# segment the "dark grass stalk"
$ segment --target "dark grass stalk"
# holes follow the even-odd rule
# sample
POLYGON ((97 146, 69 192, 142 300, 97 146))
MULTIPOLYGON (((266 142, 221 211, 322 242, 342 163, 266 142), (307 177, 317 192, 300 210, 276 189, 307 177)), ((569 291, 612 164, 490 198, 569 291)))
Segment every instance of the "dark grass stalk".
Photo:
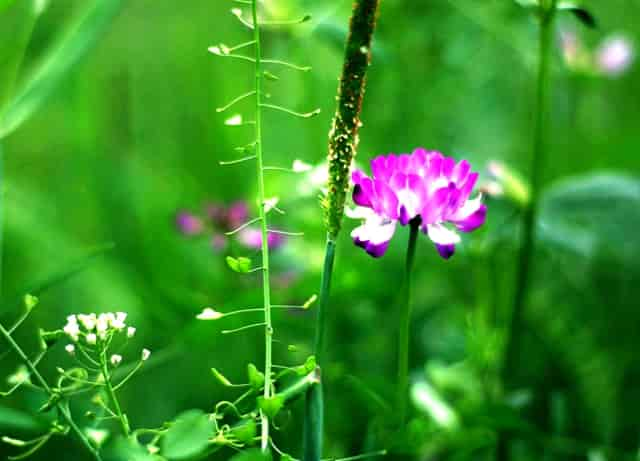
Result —
POLYGON ((411 276, 413 271, 419 224, 416 220, 410 223, 410 232, 406 257, 405 271, 402 292, 400 320, 398 342, 398 368, 396 405, 399 427, 401 428, 405 425, 407 417, 407 401, 409 385, 409 357, 410 335, 411 301, 411 276))
MULTIPOLYGON (((516 371, 519 353, 518 342, 522 329, 525 304, 533 270, 536 230, 539 205, 539 196, 548 145, 547 140, 547 133, 550 85, 549 79, 550 59, 550 49, 553 38, 553 21, 555 14, 556 0, 549 0, 540 14, 538 71, 537 76, 535 126, 533 144, 533 155, 531 161, 530 185, 530 205, 524 209, 522 224, 522 239, 518 259, 518 268, 511 317, 509 323, 505 345, 505 352, 501 374, 501 382, 505 388, 513 381, 513 377, 516 371)), ((505 461, 509 459, 509 438, 507 434, 499 432, 496 451, 496 460, 505 461)))
MULTIPOLYGON (((346 46, 344 61, 338 92, 338 102, 329 136, 328 156, 329 162, 329 174, 328 193, 322 204, 324 209, 327 228, 327 235, 324 266, 322 275, 317 314, 314 353, 319 364, 323 363, 326 353, 325 341, 327 322, 327 315, 334 262, 336 241, 341 228, 346 198, 349 187, 350 168, 358 146, 358 132, 361 125, 360 117, 366 82, 366 74, 371 58, 371 43, 375 29, 379 0, 354 0, 346 46)), ((316 386, 312 386, 306 394, 303 440, 303 461, 319 461, 322 455, 324 426, 324 401, 322 381, 316 386)))

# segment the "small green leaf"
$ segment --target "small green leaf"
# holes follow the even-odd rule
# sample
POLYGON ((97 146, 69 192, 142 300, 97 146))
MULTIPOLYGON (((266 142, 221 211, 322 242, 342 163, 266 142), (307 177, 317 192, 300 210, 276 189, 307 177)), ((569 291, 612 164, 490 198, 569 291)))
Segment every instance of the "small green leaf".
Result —
POLYGON ((160 461, 160 457, 150 454, 146 448, 131 438, 126 438, 120 437, 110 444, 104 452, 100 451, 105 461, 160 461))
POLYGON ((597 24, 595 18, 589 10, 573 1, 560 1, 557 5, 557 9, 560 11, 568 11, 574 14, 582 23, 588 27, 595 28, 597 24))
POLYGON ((272 459, 271 455, 268 451, 267 453, 263 452, 259 449, 249 449, 251 450, 246 450, 239 453, 232 457, 229 461, 271 461, 272 459))
POLYGON ((35 296, 28 294, 26 294, 23 301, 24 303, 25 308, 29 311, 36 307, 39 301, 39 299, 35 296))
POLYGON ((214 377, 224 386, 229 387, 233 387, 233 384, 219 371, 215 368, 211 368, 211 371, 214 377))
POLYGON ((264 71, 263 73, 264 77, 268 80, 274 81, 278 81, 280 78, 274 74, 268 71, 264 71))
POLYGON ((257 399, 259 408, 270 418, 275 417, 284 405, 285 401, 283 395, 276 395, 270 398, 260 397, 257 399))
POLYGON ((540 5, 540 1, 538 0, 515 0, 516 3, 523 7, 528 8, 539 7, 540 5))
POLYGON ((251 260, 245 257, 241 257, 235 258, 231 256, 226 256, 226 262, 230 269, 238 273, 245 273, 249 272, 250 268, 251 260))
POLYGON ((175 421, 162 438, 162 453, 164 457, 177 460, 190 458, 199 454, 206 448, 214 431, 214 424, 204 412, 197 409, 193 409, 185 412, 178 416, 175 421))
POLYGON ((251 444, 254 440, 256 436, 257 432, 257 427, 256 423, 254 419, 248 419, 233 427, 231 433, 241 442, 247 444, 251 444))
POLYGON ((250 363, 247 367, 249 382, 252 387, 257 390, 261 389, 264 384, 265 380, 265 375, 257 369, 254 364, 250 363))
POLYGON ((310 373, 315 369, 317 365, 315 356, 312 355, 308 357, 303 365, 298 366, 294 368, 295 372, 300 376, 304 376, 310 373))

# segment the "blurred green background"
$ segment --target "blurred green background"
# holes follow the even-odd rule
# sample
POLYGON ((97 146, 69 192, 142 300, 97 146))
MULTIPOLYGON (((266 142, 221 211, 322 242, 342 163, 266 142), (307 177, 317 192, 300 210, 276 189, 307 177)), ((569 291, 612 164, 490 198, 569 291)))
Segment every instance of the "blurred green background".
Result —
MULTIPOLYGON (((15 95, 61 39, 79 40, 74 24, 91 4, 111 4, 83 34, 96 30, 95 41, 67 72, 44 76, 44 88, 31 117, 2 140, 2 320, 14 318, 22 294, 37 292, 42 303, 16 337, 28 349, 35 350, 37 328, 58 329, 70 313, 124 310, 138 330, 130 355, 147 346, 154 359, 122 393, 122 402, 134 427, 156 427, 189 407, 210 410, 215 402, 234 395, 211 378, 210 367, 219 368, 232 380, 242 381, 247 362, 262 363, 261 330, 222 336, 221 329, 241 326, 241 318, 210 323, 193 319, 206 305, 222 310, 260 305, 259 279, 233 273, 224 264, 224 255, 258 256, 233 241, 224 251, 213 251, 209 232, 188 239, 177 231, 174 220, 179 209, 201 213, 208 202, 255 201, 255 175, 250 163, 221 168, 217 162, 236 156, 232 148, 251 142, 251 129, 226 127, 215 109, 251 88, 251 66, 211 56, 206 47, 249 40, 248 34, 229 13, 231 1, 54 0, 36 17, 29 0, 0 1, 0 47, 3 84, 11 81, 11 66, 17 66, 15 95)), ((552 126, 534 277, 522 331, 518 332, 519 362, 509 390, 502 387, 497 373, 513 292, 519 230, 517 207, 504 198, 489 198, 489 221, 483 230, 467 236, 453 260, 443 262, 425 237, 418 246, 411 356, 414 403, 409 443, 416 460, 490 460, 499 429, 513 433, 512 460, 635 460, 640 442, 640 369, 637 352, 640 342, 640 180, 640 66, 634 65, 616 77, 588 75, 566 64, 560 48, 561 31, 574 33, 590 50, 616 32, 638 41, 640 3, 628 0, 584 1, 598 20, 598 29, 587 29, 569 15, 559 16, 553 56, 552 126)), ((511 0, 383 0, 365 98, 358 163, 364 167, 372 156, 422 146, 469 160, 483 175, 489 161, 501 161, 527 176, 532 143, 537 27, 533 17, 511 0)), ((368 449, 368 428, 394 396, 396 307, 407 231, 401 229, 384 258, 374 261, 351 243, 348 234, 357 223, 346 219, 339 244, 330 315, 329 343, 331 362, 324 365, 327 391, 327 456, 344 456, 368 449)), ((323 110, 318 117, 300 121, 275 112, 265 115, 266 164, 288 167, 295 158, 317 166, 324 160, 350 9, 350 1, 264 0, 266 16, 277 19, 311 13, 314 20, 294 29, 265 32, 265 55, 314 66, 310 73, 280 71, 281 81, 268 85, 272 100, 300 111, 323 110)), ((267 178, 268 196, 278 196, 286 215, 273 217, 279 228, 306 232, 274 252, 276 303, 301 303, 318 289, 324 240, 317 175, 270 172, 267 178)), ((282 310, 275 316, 276 364, 298 364, 310 353, 314 313, 294 314, 282 310)), ((27 391, 0 403, 1 434, 34 434, 37 423, 29 414, 40 405, 39 395, 27 391)), ((298 401, 275 436, 283 448, 299 454, 302 405, 298 401)), ((36 459, 86 459, 75 440, 57 438, 36 459)), ((70 361, 59 344, 40 368, 49 377, 70 361)), ((0 361, 3 376, 13 372, 18 363, 12 355, 0 361)), ((73 408, 82 424, 86 407, 73 408)), ((236 107, 250 118, 250 104, 236 107)), ((54 56, 59 63, 74 47, 54 56)), ((0 110, 12 99, 2 94, 0 110)), ((0 457, 16 452, 2 446, 0 457)))

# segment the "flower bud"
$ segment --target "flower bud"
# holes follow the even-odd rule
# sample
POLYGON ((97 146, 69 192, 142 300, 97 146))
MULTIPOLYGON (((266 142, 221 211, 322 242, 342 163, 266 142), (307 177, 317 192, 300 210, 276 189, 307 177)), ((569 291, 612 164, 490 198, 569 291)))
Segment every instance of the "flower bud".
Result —
POLYGON ((119 365, 122 361, 122 356, 118 354, 113 354, 110 359, 111 364, 115 367, 119 365))

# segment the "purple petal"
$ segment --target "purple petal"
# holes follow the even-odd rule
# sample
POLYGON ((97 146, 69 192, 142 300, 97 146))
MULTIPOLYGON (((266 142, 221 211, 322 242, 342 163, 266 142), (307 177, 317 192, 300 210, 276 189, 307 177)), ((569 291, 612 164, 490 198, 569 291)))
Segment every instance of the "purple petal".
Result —
POLYGON ((465 180, 470 171, 470 166, 469 162, 465 160, 461 160, 454 168, 453 172, 452 179, 457 183, 461 182, 465 180))
POLYGON ((441 257, 445 259, 449 259, 455 252, 455 245, 451 244, 449 245, 445 245, 435 244, 437 250, 441 257))
POLYGON ((379 244, 375 244, 368 242, 365 247, 365 251, 370 255, 375 258, 379 258, 383 256, 387 250, 389 245, 389 241, 379 244))
POLYGON ((375 197, 373 182, 369 177, 363 176, 360 180, 360 182, 355 184, 353 192, 353 199, 356 204, 365 207, 372 207, 372 204, 375 197))
POLYGON ((396 157, 394 154, 390 154, 387 156, 379 156, 375 158, 371 161, 371 168, 374 179, 380 179, 378 180, 388 181, 395 169, 396 165, 396 157))
POLYGON ((453 158, 449 157, 444 157, 442 164, 442 174, 448 178, 451 178, 455 165, 455 161, 453 158))
POLYGON ((380 214, 390 219, 398 219, 398 200, 396 195, 389 185, 382 181, 377 179, 373 181, 376 196, 375 201, 373 204, 373 208, 376 213, 380 214))
POLYGON ((186 211, 181 211, 176 216, 176 225, 178 229, 183 235, 188 236, 192 236, 199 235, 203 231, 204 227, 201 219, 191 213, 186 211))
POLYGON ((471 232, 483 225, 486 220, 487 208, 485 204, 481 204, 479 208, 474 212, 470 215, 463 219, 458 221, 454 221, 458 229, 463 232, 471 232))

